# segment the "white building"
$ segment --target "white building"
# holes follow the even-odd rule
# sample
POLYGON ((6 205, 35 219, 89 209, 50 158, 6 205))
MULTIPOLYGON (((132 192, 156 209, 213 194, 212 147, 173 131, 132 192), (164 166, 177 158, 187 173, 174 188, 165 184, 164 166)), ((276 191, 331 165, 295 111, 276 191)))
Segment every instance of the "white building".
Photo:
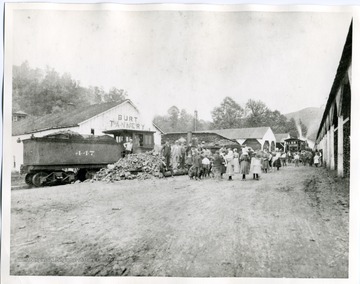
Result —
POLYGON ((254 150, 262 150, 267 149, 272 151, 275 150, 276 140, 274 133, 270 127, 256 127, 252 128, 243 128, 231 129, 211 130, 211 131, 229 139, 235 140, 241 145, 245 145, 252 148, 254 150))
POLYGON ((31 138, 31 136, 40 137, 57 132, 67 130, 76 132, 83 135, 110 135, 114 137, 121 147, 124 142, 133 139, 134 148, 134 152, 141 152, 154 149, 155 146, 160 146, 161 142, 161 130, 150 121, 144 121, 139 111, 129 99, 121 102, 112 102, 92 105, 64 113, 55 113, 39 117, 30 117, 13 123, 12 128, 12 150, 13 162, 12 169, 18 171, 23 161, 23 145, 22 140, 31 138))
POLYGON ((339 177, 349 177, 350 173, 351 129, 351 121, 352 71, 352 21, 348 33, 331 90, 325 108, 316 139, 315 148, 322 153, 323 165, 330 170, 336 170, 339 177))

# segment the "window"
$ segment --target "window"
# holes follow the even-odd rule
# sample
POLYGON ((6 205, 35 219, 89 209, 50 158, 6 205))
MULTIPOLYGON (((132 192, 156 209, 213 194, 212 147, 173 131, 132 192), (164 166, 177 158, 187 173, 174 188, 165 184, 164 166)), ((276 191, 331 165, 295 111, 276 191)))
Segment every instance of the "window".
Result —
POLYGON ((139 134, 139 144, 140 146, 144 146, 144 135, 143 134, 139 134))
POLYGON ((91 129, 91 134, 94 135, 95 133, 95 131, 92 127, 91 129))
POLYGON ((147 135, 149 134, 145 135, 144 136, 144 145, 151 146, 153 144, 152 139, 152 135, 147 135))

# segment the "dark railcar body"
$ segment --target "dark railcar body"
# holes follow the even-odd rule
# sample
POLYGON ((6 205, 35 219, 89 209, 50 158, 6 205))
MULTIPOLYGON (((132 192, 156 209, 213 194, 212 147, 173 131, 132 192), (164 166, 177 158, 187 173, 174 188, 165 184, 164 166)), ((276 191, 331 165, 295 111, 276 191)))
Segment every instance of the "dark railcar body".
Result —
POLYGON ((102 165, 116 162, 121 157, 121 149, 118 143, 113 138, 112 141, 104 140, 70 139, 42 138, 34 138, 32 139, 24 140, 24 165, 36 165, 40 166, 42 165, 55 166, 64 165, 68 166, 81 165, 92 165, 97 164, 102 165))
POLYGON ((88 178, 88 173, 96 171, 108 164, 117 162, 121 157, 121 148, 112 137, 95 137, 90 138, 64 138, 48 137, 34 138, 23 140, 24 146, 24 163, 21 168, 21 172, 27 174, 25 180, 28 184, 38 186, 52 183, 56 181, 64 181, 71 182, 77 178, 81 180, 88 178), (68 169, 75 169, 75 171, 68 171, 68 169))

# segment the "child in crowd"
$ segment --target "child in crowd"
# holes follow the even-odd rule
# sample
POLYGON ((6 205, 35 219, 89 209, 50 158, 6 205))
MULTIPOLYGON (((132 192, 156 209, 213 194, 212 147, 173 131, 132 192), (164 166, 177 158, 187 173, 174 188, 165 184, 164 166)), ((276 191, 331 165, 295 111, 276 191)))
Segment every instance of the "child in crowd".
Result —
POLYGON ((316 151, 314 158, 314 164, 317 168, 318 166, 320 161, 320 157, 316 151))
POLYGON ((261 171, 261 155, 260 153, 256 153, 251 159, 251 171, 253 174, 253 179, 259 180, 259 175, 261 171))
POLYGON ((210 169, 210 161, 206 155, 202 160, 203 176, 206 177, 209 175, 210 169))
POLYGON ((190 169, 192 165, 192 157, 190 151, 186 158, 185 163, 187 168, 190 169))
POLYGON ((262 168, 265 173, 267 173, 269 169, 269 155, 268 151, 266 151, 263 153, 262 160, 262 168))
POLYGON ((250 157, 247 151, 245 151, 247 150, 243 151, 240 157, 240 172, 242 175, 242 180, 244 180, 246 179, 246 175, 248 175, 250 170, 250 157))
POLYGON ((285 151, 281 156, 282 167, 283 166, 287 166, 287 161, 286 163, 287 158, 286 160, 287 156, 285 151))
POLYGON ((296 152, 294 156, 294 160, 295 164, 296 167, 300 167, 299 166, 300 157, 298 152, 296 152))
POLYGON ((195 178, 196 180, 200 178, 201 169, 202 165, 202 159, 199 152, 196 149, 192 158, 192 166, 194 169, 195 174, 195 178))

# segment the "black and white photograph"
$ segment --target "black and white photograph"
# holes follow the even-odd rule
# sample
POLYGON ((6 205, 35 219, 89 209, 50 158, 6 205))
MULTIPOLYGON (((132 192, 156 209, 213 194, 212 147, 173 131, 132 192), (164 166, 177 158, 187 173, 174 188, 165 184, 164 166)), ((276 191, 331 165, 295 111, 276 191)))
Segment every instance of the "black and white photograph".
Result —
POLYGON ((182 280, 262 281, 338 280, 342 283, 355 283, 359 276, 355 269, 358 258, 358 194, 355 187, 359 151, 356 138, 356 108, 359 72, 354 44, 359 21, 356 13, 349 7, 326 8, 225 5, 161 5, 6 3, 4 17, 4 120, 2 273, 6 283, 49 283, 47 279, 90 280, 182 280))

